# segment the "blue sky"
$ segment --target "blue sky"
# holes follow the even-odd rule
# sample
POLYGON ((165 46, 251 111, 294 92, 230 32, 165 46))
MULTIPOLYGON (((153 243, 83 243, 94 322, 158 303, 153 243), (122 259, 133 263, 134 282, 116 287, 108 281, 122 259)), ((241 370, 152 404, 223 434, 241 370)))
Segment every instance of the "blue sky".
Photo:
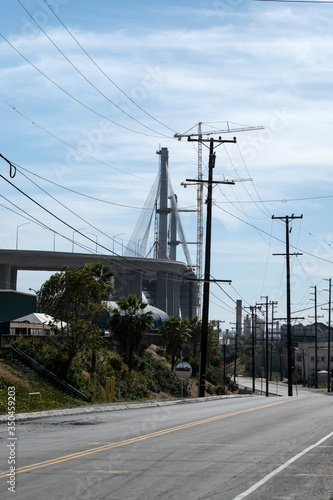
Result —
MULTIPOLYGON (((263 301, 263 295, 278 303, 276 317, 286 316, 285 279, 285 258, 272 254, 285 252, 285 224, 271 218, 303 214, 303 219, 293 220, 290 236, 291 251, 304 254, 292 259, 292 310, 308 322, 313 314, 313 286, 318 285, 318 304, 327 303, 326 280, 333 275, 333 234, 331 222, 333 195, 331 158, 333 128, 332 117, 333 46, 332 33, 333 5, 242 0, 165 2, 153 1, 132 2, 60 0, 48 1, 58 20, 43 0, 13 0, 1 6, 0 32, 1 88, 1 154, 21 167, 11 182, 43 206, 91 239, 74 234, 75 241, 95 253, 97 244, 121 254, 130 237, 159 168, 157 151, 161 146, 169 149, 169 170, 180 208, 196 208, 196 192, 194 187, 183 188, 180 183, 197 175, 197 153, 195 145, 173 139, 174 132, 196 131, 198 122, 204 122, 203 130, 225 129, 227 120, 231 127, 263 125, 265 130, 236 133, 237 144, 217 148, 215 179, 237 179, 235 186, 218 185, 214 189, 212 260, 212 276, 217 279, 231 279, 232 285, 212 285, 210 317, 224 321, 230 330, 235 319, 235 300, 242 298, 244 307, 263 301)), ((1 178, 1 248, 38 249, 72 251, 73 230, 57 221, 1 178), (50 229, 38 225, 32 217, 50 229)), ((39 287, 47 274, 20 272, 18 284, 21 291, 39 287)), ((196 239, 196 214, 182 213, 183 226, 188 242, 196 239)), ((9 166, 1 160, 1 174, 9 180, 9 166)), ((207 172, 208 153, 204 147, 203 168, 207 172)), ((190 247, 192 258, 195 263, 195 247, 190 247)), ((179 250, 179 260, 185 259, 179 250)))

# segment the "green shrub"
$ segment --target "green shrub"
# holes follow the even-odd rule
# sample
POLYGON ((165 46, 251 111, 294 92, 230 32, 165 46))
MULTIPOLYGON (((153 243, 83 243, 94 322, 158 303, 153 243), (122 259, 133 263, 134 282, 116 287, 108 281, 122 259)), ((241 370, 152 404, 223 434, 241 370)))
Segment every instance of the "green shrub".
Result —
MULTIPOLYGON (((92 401, 95 393, 95 385, 83 372, 82 368, 76 359, 73 360, 68 370, 68 355, 66 351, 62 351, 56 347, 48 344, 41 340, 34 338, 29 339, 21 338, 11 343, 11 347, 16 347, 63 380, 67 382, 72 386, 83 393, 87 396, 88 401, 92 401)), ((96 398, 100 400, 102 397, 102 390, 97 386, 96 389, 96 398)))
POLYGON ((220 367, 209 366, 207 369, 206 374, 206 380, 212 384, 218 386, 216 385, 220 385, 223 381, 223 373, 220 367))
POLYGON ((145 399, 149 397, 150 392, 147 387, 145 378, 140 374, 136 373, 133 371, 130 372, 123 370, 118 380, 116 380, 115 395, 120 397, 120 399, 127 400, 132 400, 145 399))
MULTIPOLYGON (((178 397, 181 395, 181 385, 179 380, 173 372, 161 361, 154 358, 150 353, 145 353, 143 357, 134 357, 134 366, 136 370, 142 373, 145 377, 149 391, 157 393, 161 392, 170 394, 170 395, 178 397)), ((189 396, 189 386, 187 382, 184 382, 183 393, 185 397, 189 396)))

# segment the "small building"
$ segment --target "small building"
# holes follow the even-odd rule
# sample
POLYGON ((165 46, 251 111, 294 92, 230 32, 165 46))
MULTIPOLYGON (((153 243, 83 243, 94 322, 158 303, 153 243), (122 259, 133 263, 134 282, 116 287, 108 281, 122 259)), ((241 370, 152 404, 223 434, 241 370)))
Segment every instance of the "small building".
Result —
POLYGON ((27 337, 34 336, 45 337, 54 334, 55 328, 65 327, 66 323, 55 322, 51 316, 43 313, 31 313, 31 314, 6 322, 1 323, 1 346, 4 346, 19 337, 27 337))
POLYGON ((7 322, 19 317, 32 313, 37 310, 37 299, 35 294, 31 294, 20 292, 13 290, 0 290, 0 322, 7 322))
POLYGON ((10 335, 21 335, 28 336, 49 335, 53 333, 55 328, 60 328, 65 326, 65 322, 55 322, 53 318, 49 315, 42 313, 31 313, 31 314, 15 319, 10 322, 10 335))

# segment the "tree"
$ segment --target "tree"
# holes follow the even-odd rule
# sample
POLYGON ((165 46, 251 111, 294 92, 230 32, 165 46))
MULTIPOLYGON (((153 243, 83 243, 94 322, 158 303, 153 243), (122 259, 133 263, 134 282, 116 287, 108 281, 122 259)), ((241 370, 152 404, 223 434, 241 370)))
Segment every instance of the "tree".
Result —
POLYGON ((166 320, 161 326, 159 330, 162 335, 162 339, 164 344, 166 345, 167 351, 171 355, 172 359, 172 363, 171 370, 173 371, 175 367, 175 361, 177 357, 179 357, 181 349, 190 337, 190 330, 188 321, 184 319, 174 316, 170 316, 169 320, 166 320))
POLYGON ((197 318, 199 317, 192 317, 189 321, 189 327, 191 334, 191 343, 193 350, 193 357, 195 358, 197 355, 198 350, 198 346, 199 346, 201 341, 202 327, 202 322, 197 318))
POLYGON ((114 285, 112 279, 114 277, 114 273, 110 266, 106 266, 102 262, 89 263, 84 267, 91 271, 96 279, 102 283, 104 283, 106 287, 104 299, 106 300, 110 298, 114 290, 114 285))
POLYGON ((98 322, 107 311, 106 306, 102 304, 102 299, 106 292, 106 285, 94 277, 93 271, 89 267, 72 270, 65 266, 62 271, 54 274, 44 283, 38 293, 38 301, 40 310, 52 316, 55 324, 60 323, 56 330, 56 339, 58 343, 68 354, 67 372, 74 357, 85 348, 96 349, 101 344, 102 340, 98 326, 98 322))
MULTIPOLYGON (((90 263, 86 264, 85 268, 91 271, 95 279, 100 283, 105 285, 105 293, 102 298, 104 300, 109 300, 114 290, 114 285, 112 279, 115 276, 110 266, 106 266, 100 262, 90 263)), ((96 354, 96 350, 93 343, 91 351, 91 376, 96 370, 97 358, 96 354)))
POLYGON ((129 370, 131 371, 133 367, 133 353, 139 351, 142 341, 144 335, 148 329, 153 327, 153 314, 149 311, 145 311, 148 304, 137 298, 136 295, 130 295, 127 297, 122 297, 117 303, 118 307, 111 310, 112 314, 109 320, 110 329, 118 343, 119 351, 127 356, 129 370))
POLYGON ((212 365, 213 366, 219 366, 221 362, 221 351, 220 353, 221 348, 219 340, 219 335, 221 331, 219 327, 219 322, 215 320, 211 320, 208 325, 208 332, 207 355, 207 360, 208 366, 212 365))

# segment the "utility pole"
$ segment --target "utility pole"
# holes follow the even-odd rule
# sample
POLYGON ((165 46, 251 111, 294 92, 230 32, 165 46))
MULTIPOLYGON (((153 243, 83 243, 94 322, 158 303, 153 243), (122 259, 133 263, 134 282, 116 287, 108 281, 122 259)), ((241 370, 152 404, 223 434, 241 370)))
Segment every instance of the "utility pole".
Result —
POLYGON ((234 365, 234 382, 236 382, 237 368, 237 358, 238 340, 238 334, 236 329, 235 338, 235 348, 234 365))
POLYGON ((271 349, 270 354, 271 352, 270 361, 270 380, 272 380, 272 376, 273 360, 273 354, 274 336, 274 306, 278 304, 277 300, 276 302, 272 301, 271 303, 272 307, 271 332, 271 349))
MULTIPOLYGON (((188 137, 188 141, 195 141, 204 144, 205 142, 209 143, 209 149, 208 180, 200 180, 200 181, 208 184, 207 195, 207 208, 206 231, 205 258, 204 283, 203 290, 202 319, 202 326, 201 349, 199 374, 198 393, 199 397, 205 397, 205 391, 207 356, 208 330, 209 312, 209 300, 210 284, 211 242, 212 212, 213 171, 215 165, 216 155, 214 149, 224 143, 236 143, 236 138, 229 140, 222 140, 221 136, 217 139, 212 138, 206 139, 201 138, 195 139, 191 137, 188 137)), ((235 184, 235 181, 214 181, 214 184, 235 184)), ((186 179, 186 181, 193 182, 199 182, 200 179, 186 179)))
POLYGON ((265 327, 266 331, 265 340, 265 367, 266 389, 266 397, 270 396, 269 395, 269 331, 268 310, 268 306, 272 304, 272 302, 268 303, 268 296, 263 296, 265 297, 261 297, 266 299, 265 303, 257 305, 264 306, 265 306, 266 311, 265 318, 265 327))
POLYGON ((255 320, 255 306, 250 306, 251 313, 252 319, 251 337, 251 341, 252 367, 252 392, 255 393, 255 320))
MULTIPOLYGON (((331 392, 331 350, 330 346, 331 338, 331 278, 325 280, 329 282, 329 286, 328 290, 324 289, 329 292, 328 309, 328 350, 327 354, 328 358, 327 369, 328 374, 327 377, 327 384, 328 392, 331 392)), ((320 309, 324 310, 326 309, 322 308, 320 309)))
MULTIPOLYGON (((251 368, 252 374, 252 391, 254 394, 256 389, 255 386, 256 375, 255 370, 255 357, 256 335, 256 329, 257 319, 256 312, 257 306, 260 310, 261 309, 260 305, 256 304, 255 306, 247 306, 250 310, 251 314, 251 359, 252 370, 251 368)), ((247 308, 246 305, 245 308, 247 308)))
POLYGON ((251 324, 252 322, 251 335, 251 346, 252 366, 252 392, 255 393, 255 381, 256 377, 255 370, 255 352, 256 324, 256 305, 254 306, 250 306, 251 313, 252 319, 251 324))
POLYGON ((290 254, 289 245, 289 221, 295 219, 302 219, 304 215, 298 216, 294 216, 292 213, 292 216, 278 217, 272 216, 272 219, 276 219, 283 220, 286 225, 286 254, 272 254, 275 255, 282 255, 286 256, 286 277, 287 299, 287 352, 288 374, 288 396, 293 396, 292 385, 292 346, 291 323, 291 309, 290 286, 290 255, 303 255, 299 253, 290 254))
POLYGON ((331 360, 330 356, 331 352, 330 346, 331 338, 331 278, 327 281, 329 281, 329 300, 328 321, 328 392, 332 391, 331 390, 331 364, 330 366, 331 360))
MULTIPOLYGON (((198 133, 189 133, 181 134, 177 133, 173 136, 180 141, 182 138, 186 138, 191 141, 193 137, 198 137, 198 178, 196 183, 197 187, 197 248, 196 269, 197 277, 201 279, 202 271, 203 236, 203 185, 201 181, 202 179, 202 149, 203 141, 201 140, 203 136, 208 137, 215 135, 261 130, 265 128, 262 126, 250 126, 231 128, 227 121, 227 128, 220 130, 215 129, 207 131, 202 131, 202 122, 198 122, 198 133)), ((199 286, 198 309, 200 309, 201 301, 201 283, 199 286)), ((198 317, 200 318, 200 312, 197 313, 198 317)), ((183 182, 182 185, 187 186, 183 182)), ((231 141, 223 141, 226 142, 233 142, 231 141)))
POLYGON ((269 379, 268 375, 269 371, 269 365, 268 367, 269 361, 269 341, 268 322, 268 296, 266 296, 266 305, 265 303, 266 309, 266 347, 265 366, 266 386, 266 397, 270 396, 269 395, 269 379))
MULTIPOLYGON (((313 285, 314 291, 314 299, 315 313, 314 317, 315 323, 315 388, 318 388, 318 337, 317 316, 317 287, 313 285)), ((312 317, 314 316, 310 316, 308 317, 312 317)))
POLYGON ((318 317, 324 317, 322 316, 318 316, 317 311, 317 287, 313 285, 314 291, 313 295, 314 293, 315 311, 315 315, 313 316, 309 316, 311 319, 311 317, 315 319, 315 388, 318 388, 318 317))

